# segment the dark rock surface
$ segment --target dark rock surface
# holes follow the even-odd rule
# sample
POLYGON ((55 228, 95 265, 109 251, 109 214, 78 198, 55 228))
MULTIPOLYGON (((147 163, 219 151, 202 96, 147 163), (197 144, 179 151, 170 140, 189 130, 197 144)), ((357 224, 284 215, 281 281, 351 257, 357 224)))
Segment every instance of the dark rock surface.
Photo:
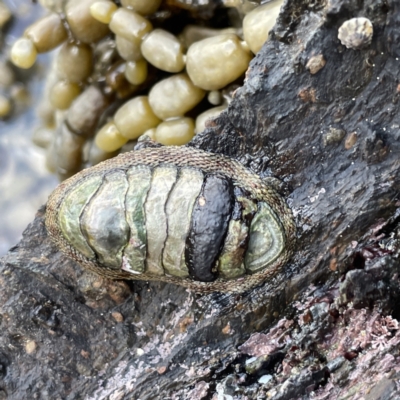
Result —
POLYGON ((215 294, 200 296, 174 285, 151 282, 111 282, 90 274, 62 256, 49 241, 43 225, 44 207, 24 233, 23 240, 1 259, 0 344, 0 398, 17 399, 292 399, 396 399, 400 390, 399 268, 400 116, 400 3, 396 1, 321 1, 296 0, 286 2, 270 39, 251 63, 244 86, 238 90, 228 110, 190 144, 197 147, 235 157, 263 176, 273 175, 283 181, 282 189, 295 216, 298 229, 297 251, 291 262, 272 280, 260 287, 240 295, 215 294), (375 27, 371 45, 362 50, 345 49, 337 38, 337 30, 345 20, 359 16, 369 17, 375 27), (310 58, 322 55, 326 64, 313 75, 306 66, 310 58))

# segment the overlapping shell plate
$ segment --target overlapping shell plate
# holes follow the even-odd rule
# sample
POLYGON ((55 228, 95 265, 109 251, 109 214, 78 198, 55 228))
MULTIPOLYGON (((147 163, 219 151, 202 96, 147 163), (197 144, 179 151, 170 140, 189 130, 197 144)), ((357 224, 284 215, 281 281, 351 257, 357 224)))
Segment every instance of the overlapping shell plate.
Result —
POLYGON ((47 204, 46 225, 50 236, 64 253, 84 266, 104 276, 116 279, 158 280, 176 283, 200 292, 221 291, 242 291, 261 283, 276 272, 289 258, 294 246, 295 227, 290 210, 281 196, 254 174, 235 161, 225 157, 189 148, 173 147, 162 147, 145 149, 124 154, 81 172, 63 183, 52 193, 47 204))

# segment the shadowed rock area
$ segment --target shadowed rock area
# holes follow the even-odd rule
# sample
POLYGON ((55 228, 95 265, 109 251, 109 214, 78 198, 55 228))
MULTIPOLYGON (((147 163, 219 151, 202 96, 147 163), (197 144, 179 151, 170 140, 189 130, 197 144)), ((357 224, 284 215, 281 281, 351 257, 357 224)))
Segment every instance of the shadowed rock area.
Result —
POLYGON ((44 226, 44 206, 25 232, 22 241, 1 259, 0 399, 206 399, 395 399, 400 389, 399 273, 400 113, 400 3, 395 1, 331 1, 327 2, 294 0, 286 2, 269 40, 251 63, 244 86, 238 90, 228 109, 189 145, 236 158, 261 175, 277 177, 298 225, 298 244, 293 260, 272 280, 242 295, 213 294, 201 296, 170 284, 157 283, 108 281, 85 271, 62 255, 49 241, 44 226), (362 50, 346 49, 337 38, 338 29, 345 20, 361 16, 369 18, 374 28, 372 43, 362 50))

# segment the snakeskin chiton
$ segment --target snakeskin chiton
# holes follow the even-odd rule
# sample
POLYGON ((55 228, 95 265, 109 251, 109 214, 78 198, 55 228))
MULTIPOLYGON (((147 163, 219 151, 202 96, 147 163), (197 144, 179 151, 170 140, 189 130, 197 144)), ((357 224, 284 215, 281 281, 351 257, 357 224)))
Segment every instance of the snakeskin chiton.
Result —
POLYGON ((81 172, 61 184, 51 195, 47 204, 46 227, 52 239, 64 253, 84 266, 106 277, 118 279, 160 280, 179 284, 200 292, 221 291, 235 292, 245 290, 262 282, 273 275, 289 259, 294 245, 295 227, 291 212, 282 197, 256 175, 235 161, 223 156, 183 147, 162 147, 145 149, 124 154, 81 172))

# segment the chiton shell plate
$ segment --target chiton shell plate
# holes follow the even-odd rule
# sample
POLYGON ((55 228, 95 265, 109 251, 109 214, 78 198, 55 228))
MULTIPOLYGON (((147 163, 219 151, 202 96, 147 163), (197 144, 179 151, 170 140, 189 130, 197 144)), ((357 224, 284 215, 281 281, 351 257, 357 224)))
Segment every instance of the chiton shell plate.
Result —
POLYGON ((203 293, 214 291, 239 292, 252 287, 275 275, 291 256, 295 240, 295 226, 291 212, 284 200, 274 189, 263 182, 260 177, 233 160, 226 157, 186 147, 161 147, 144 149, 122 154, 117 157, 82 171, 59 185, 49 198, 46 213, 46 227, 51 238, 65 254, 83 266, 103 276, 114 279, 158 280, 175 283, 203 293))

